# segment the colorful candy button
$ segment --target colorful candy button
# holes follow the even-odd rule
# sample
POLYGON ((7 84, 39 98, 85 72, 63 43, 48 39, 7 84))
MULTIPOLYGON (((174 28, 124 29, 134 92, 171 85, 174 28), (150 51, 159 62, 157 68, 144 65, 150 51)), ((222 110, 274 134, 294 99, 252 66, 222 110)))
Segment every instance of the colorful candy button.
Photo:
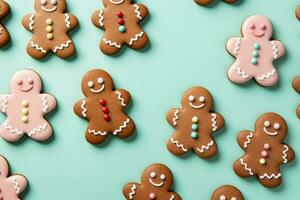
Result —
POLYGON ((198 137, 198 133, 193 131, 191 134, 191 136, 193 139, 197 139, 198 137))
POLYGON ((117 15, 120 19, 121 18, 124 16, 122 12, 118 12, 117 15))
POLYGON ((261 158, 259 162, 260 162, 261 165, 265 165, 266 164, 266 160, 262 158, 261 158))
POLYGON ((125 26, 121 25, 120 27, 119 25, 119 32, 120 32, 124 33, 126 30, 125 26))
POLYGON ((52 40, 54 37, 55 36, 51 33, 48 33, 47 35, 47 39, 52 40))
POLYGON ((257 43, 254 44, 254 49, 259 50, 260 50, 260 45, 257 43))
POLYGON ((197 123, 199 121, 198 116, 197 118, 196 116, 192 118, 192 122, 197 123))
POLYGON ((22 106, 24 107, 28 107, 29 106, 29 102, 25 100, 23 101, 22 102, 22 106))
POLYGON ((46 20, 46 24, 48 25, 52 25, 53 24, 53 20, 49 18, 46 20))
POLYGON ((22 119, 23 124, 24 123, 28 123, 28 121, 29 121, 27 116, 23 116, 22 119))
POLYGON ((51 26, 47 26, 46 29, 47 32, 49 33, 53 32, 53 27, 51 26))
POLYGON ((150 193, 149 196, 150 199, 152 200, 156 199, 156 194, 154 193, 150 193))
POLYGON ((102 99, 99 101, 100 105, 105 106, 106 106, 107 102, 104 100, 102 99))
POLYGON ((265 145, 264 143, 264 148, 265 150, 269 150, 270 148, 270 144, 266 143, 265 145))

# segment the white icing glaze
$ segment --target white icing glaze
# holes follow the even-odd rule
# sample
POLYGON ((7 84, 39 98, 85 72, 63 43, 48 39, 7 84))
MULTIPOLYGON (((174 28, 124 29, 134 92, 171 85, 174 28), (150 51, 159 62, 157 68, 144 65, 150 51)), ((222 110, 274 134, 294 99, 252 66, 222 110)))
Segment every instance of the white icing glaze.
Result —
POLYGON ((45 113, 47 113, 49 109, 49 107, 47 99, 47 95, 43 95, 42 99, 42 103, 43 109, 41 110, 45 113))
POLYGON ((34 18, 36 17, 34 16, 36 15, 32 14, 29 19, 30 20, 29 27, 30 30, 33 31, 34 27, 33 27, 35 23, 34 18))
POLYGON ((271 136, 276 136, 278 133, 278 131, 272 132, 268 131, 267 128, 268 127, 264 127, 263 129, 265 133, 271 136))
POLYGON ((208 150, 209 150, 212 145, 213 147, 214 141, 212 141, 210 142, 206 145, 202 145, 200 149, 198 146, 197 150, 201 153, 203 153, 208 150))
POLYGON ((179 123, 177 122, 179 118, 178 113, 179 115, 179 111, 177 108, 176 111, 174 113, 174 117, 172 121, 173 121, 173 125, 175 126, 179 123))
POLYGON ((5 96, 1 98, 2 104, 1 103, 2 107, 2 112, 5 113, 6 113, 8 101, 8 97, 10 96, 6 95, 5 96))
POLYGON ((266 173, 261 176, 258 177, 261 179, 266 179, 264 178, 269 179, 279 179, 281 177, 281 173, 278 173, 277 175, 273 173, 274 174, 269 175, 266 173))
POLYGON ((286 164, 288 161, 287 157, 287 153, 289 149, 287 145, 284 145, 284 149, 282 159, 283 159, 283 163, 286 164))
POLYGON ((267 73, 268 74, 264 74, 258 77, 258 80, 264 81, 264 80, 273 76, 276 74, 276 70, 274 68, 272 71, 267 73))
POLYGON ((129 44, 130 45, 134 44, 132 43, 135 42, 140 38, 143 36, 144 32, 141 32, 137 34, 132 38, 130 39, 129 44))
POLYGON ((247 75, 245 71, 241 70, 241 68, 236 66, 233 67, 233 68, 238 75, 245 79, 249 77, 249 75, 247 75))
POLYGON ((251 168, 248 167, 247 163, 245 163, 243 159, 241 159, 239 160, 242 165, 243 165, 245 170, 249 172, 250 175, 254 175, 254 173, 253 173, 251 168))
POLYGON ((10 125, 8 125, 5 121, 2 126, 6 129, 8 129, 12 134, 16 134, 19 135, 23 134, 23 131, 20 130, 16 128, 14 128, 10 125))
POLYGON ((134 4, 135 8, 136 8, 135 11, 136 15, 139 20, 142 20, 141 14, 139 9, 140 9, 138 5, 136 4, 134 4))
POLYGON ((278 52, 279 54, 278 47, 275 41, 273 41, 271 42, 272 46, 272 47, 274 59, 277 59, 278 57, 278 52))
POLYGON ((72 42, 73 41, 69 40, 65 43, 60 45, 61 46, 56 46, 53 51, 55 53, 59 50, 63 50, 64 48, 68 48, 69 46, 72 42))
MULTIPOLYGON (((105 84, 102 84, 101 88, 100 88, 97 90, 96 90, 92 88, 90 88, 90 91, 94 93, 101 93, 105 88, 105 84)), ((93 86, 92 85, 92 87, 93 87, 93 86)))
POLYGON ((151 179, 153 178, 149 178, 149 180, 150 184, 151 184, 156 187, 162 187, 164 184, 164 182, 156 183, 151 179))
POLYGON ((189 102, 189 103, 192 108, 199 109, 203 108, 205 105, 204 103, 199 105, 195 105, 191 102, 189 102))
POLYGON ((71 27, 70 17, 69 14, 66 13, 65 15, 65 19, 66 27, 69 28, 71 27))
POLYGON ((92 134, 96 136, 99 135, 103 136, 107 135, 107 132, 97 131, 93 129, 88 129, 88 131, 91 135, 92 134))
POLYGON ((2 35, 3 27, 0 27, 0 35, 2 35))
POLYGON ((116 0, 110 0, 111 3, 116 5, 120 4, 124 2, 124 0, 114 1, 116 0))
POLYGON ((108 40, 105 38, 103 38, 103 40, 105 43, 106 44, 110 46, 113 46, 117 48, 121 48, 121 45, 120 45, 115 42, 110 41, 112 40, 108 40))
POLYGON ((19 194, 21 189, 20 190, 19 184, 16 179, 15 177, 12 181, 13 185, 14 183, 14 187, 15 189, 17 194, 19 194))
POLYGON ((48 9, 43 6, 41 7, 43 11, 44 10, 46 12, 54 12, 57 8, 57 6, 51 7, 53 8, 48 9))
POLYGON ((117 92, 119 102, 120 101, 122 106, 125 107, 126 107, 125 101, 123 97, 122 98, 122 94, 118 91, 117 92))
POLYGON ((100 26, 103 26, 104 25, 103 20, 104 22, 104 16, 103 15, 104 11, 102 10, 100 10, 98 17, 99 15, 99 22, 100 26))
POLYGON ((116 135, 122 132, 123 129, 127 128, 127 126, 130 121, 129 117, 127 120, 123 122, 123 126, 122 124, 118 129, 113 132, 113 135, 116 135))
POLYGON ((217 124, 217 120, 216 122, 217 116, 214 112, 211 116, 212 117, 211 120, 212 126, 212 130, 215 131, 218 129, 217 124))
POLYGON ((35 42, 30 42, 31 46, 32 47, 41 52, 45 54, 46 53, 48 52, 45 50, 37 44, 33 43, 35 42))
POLYGON ((180 144, 179 141, 175 140, 174 139, 173 137, 170 139, 173 144, 174 144, 179 148, 180 148, 185 152, 189 151, 185 148, 184 148, 183 144, 180 144))
POLYGON ((251 137, 252 139, 254 135, 251 131, 247 137, 246 136, 247 140, 247 141, 244 142, 244 148, 247 148, 248 146, 249 143, 250 145, 251 141, 251 137))
POLYGON ((82 115, 83 117, 87 117, 87 113, 86 115, 87 111, 86 106, 86 101, 84 100, 82 100, 81 108, 82 110, 82 115))
POLYGON ((169 200, 175 200, 175 196, 173 194, 169 200))
POLYGON ((135 194, 136 186, 134 183, 133 186, 131 188, 131 192, 129 194, 129 198, 132 199, 133 199, 133 197, 136 193, 135 194))
POLYGON ((243 40, 241 38, 237 38, 236 41, 234 51, 234 53, 235 57, 238 53, 238 52, 240 49, 241 40, 243 40))
POLYGON ((38 127, 33 129, 29 132, 28 133, 28 134, 30 137, 35 134, 40 133, 47 128, 48 124, 42 124, 44 125, 39 125, 38 127))

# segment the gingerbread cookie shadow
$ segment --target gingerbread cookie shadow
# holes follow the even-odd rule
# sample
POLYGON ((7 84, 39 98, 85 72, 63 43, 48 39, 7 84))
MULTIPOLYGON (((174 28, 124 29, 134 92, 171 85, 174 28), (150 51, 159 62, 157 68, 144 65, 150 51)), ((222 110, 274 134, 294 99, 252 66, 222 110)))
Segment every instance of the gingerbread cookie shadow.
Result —
POLYGON ((224 2, 222 3, 230 4, 230 6, 237 6, 241 4, 244 0, 194 0, 198 5, 203 6, 210 9, 216 7, 218 4, 224 2))

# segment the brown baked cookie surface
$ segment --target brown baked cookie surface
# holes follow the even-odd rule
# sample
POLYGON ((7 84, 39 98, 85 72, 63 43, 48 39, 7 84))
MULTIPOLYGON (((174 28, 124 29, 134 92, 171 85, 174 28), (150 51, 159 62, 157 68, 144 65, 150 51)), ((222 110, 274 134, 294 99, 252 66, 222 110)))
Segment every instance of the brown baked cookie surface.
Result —
POLYGON ((234 164, 233 168, 236 174, 241 177, 245 178, 253 176, 257 176, 261 184, 267 187, 272 188, 276 187, 280 185, 282 181, 282 174, 280 170, 280 166, 288 163, 294 160, 295 154, 292 148, 288 145, 283 142, 287 135, 288 131, 288 127, 284 118, 279 115, 275 113, 266 113, 259 117, 255 124, 254 131, 244 130, 239 133, 237 139, 239 145, 246 152, 244 156, 237 160, 234 164))
POLYGON ((244 200, 243 196, 240 190, 237 188, 231 185, 224 185, 215 190, 211 198, 211 200, 244 200))
POLYGON ((140 26, 140 24, 148 14, 148 10, 146 6, 142 4, 136 3, 132 3, 132 0, 102 0, 105 8, 96 11, 92 16, 92 23, 96 26, 104 30, 104 35, 100 43, 100 48, 103 53, 110 55, 118 53, 125 44, 131 48, 136 49, 140 49, 146 46, 148 42, 148 37, 146 33, 140 26))
MULTIPOLYGON (((206 6, 211 4, 215 1, 213 0, 195 0, 195 2, 201 5, 206 6)), ((225 2, 231 4, 235 3, 239 0, 222 0, 225 2)))
POLYGON ((172 109, 167 113, 166 118, 169 124, 176 129, 175 133, 171 136, 167 143, 167 147, 170 152, 174 154, 179 156, 184 154, 193 149, 195 153, 200 157, 206 159, 210 158, 216 154, 218 149, 217 145, 213 137, 212 138, 212 133, 221 130, 225 124, 223 116, 219 113, 211 112, 213 105, 213 98, 208 90, 200 86, 196 86, 189 89, 184 93, 181 102, 182 108, 176 108, 172 109))
POLYGON ((10 8, 8 4, 4 0, 0 0, 0 48, 6 45, 10 41, 10 37, 9 33, 2 23, 1 23, 3 19, 7 16, 8 16, 9 12, 10 12, 10 8))
POLYGON ((90 71, 85 74, 82 80, 81 87, 84 94, 86 98, 79 101, 74 105, 74 112, 80 117, 85 119, 89 121, 87 130, 86 131, 86 140, 90 143, 95 144, 99 144, 103 143, 109 134, 111 134, 120 138, 127 138, 131 136, 134 132, 135 128, 135 124, 133 120, 128 116, 124 113, 124 109, 127 107, 131 100, 131 96, 126 90, 122 89, 115 90, 113 81, 111 77, 108 73, 103 70, 95 69, 90 71))
POLYGON ((41 59, 45 57, 50 51, 60 57, 65 59, 72 56, 75 52, 75 46, 73 42, 68 35, 68 31, 69 32, 77 27, 78 23, 77 18, 73 14, 65 12, 67 5, 65 0, 35 0, 34 6, 37 13, 25 15, 21 24, 29 31, 33 33, 32 38, 27 47, 27 53, 34 58, 41 59))
POLYGON ((123 189, 123 193, 126 199, 129 200, 181 200, 181 197, 176 193, 170 190, 173 184, 173 175, 169 168, 162 164, 153 164, 146 169, 143 173, 141 179, 141 183, 134 183, 132 182, 125 185, 123 189))
MULTIPOLYGON (((300 76, 299 76, 295 78, 294 77, 293 84, 292 82, 293 87, 295 90, 296 91, 299 93, 300 93, 300 76)), ((296 110, 296 113, 299 119, 300 117, 300 106, 299 104, 296 110)))

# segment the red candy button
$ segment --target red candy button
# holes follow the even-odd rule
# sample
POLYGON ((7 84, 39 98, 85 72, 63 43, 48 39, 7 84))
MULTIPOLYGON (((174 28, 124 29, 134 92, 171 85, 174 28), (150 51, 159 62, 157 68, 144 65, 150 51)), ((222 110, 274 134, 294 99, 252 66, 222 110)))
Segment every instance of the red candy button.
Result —
POLYGON ((106 107, 104 107, 103 106, 102 111, 107 114, 108 112, 109 114, 109 109, 106 107))
POLYGON ((99 101, 100 105, 105 106, 106 105, 106 101, 102 99, 99 101))
POLYGON ((120 19, 121 18, 123 17, 123 13, 122 12, 118 12, 117 15, 120 19))
POLYGON ((110 116, 106 114, 105 113, 104 118, 106 121, 110 121, 110 116))
POLYGON ((123 19, 119 18, 121 19, 118 19, 118 24, 120 25, 124 25, 124 23, 125 23, 123 19))

